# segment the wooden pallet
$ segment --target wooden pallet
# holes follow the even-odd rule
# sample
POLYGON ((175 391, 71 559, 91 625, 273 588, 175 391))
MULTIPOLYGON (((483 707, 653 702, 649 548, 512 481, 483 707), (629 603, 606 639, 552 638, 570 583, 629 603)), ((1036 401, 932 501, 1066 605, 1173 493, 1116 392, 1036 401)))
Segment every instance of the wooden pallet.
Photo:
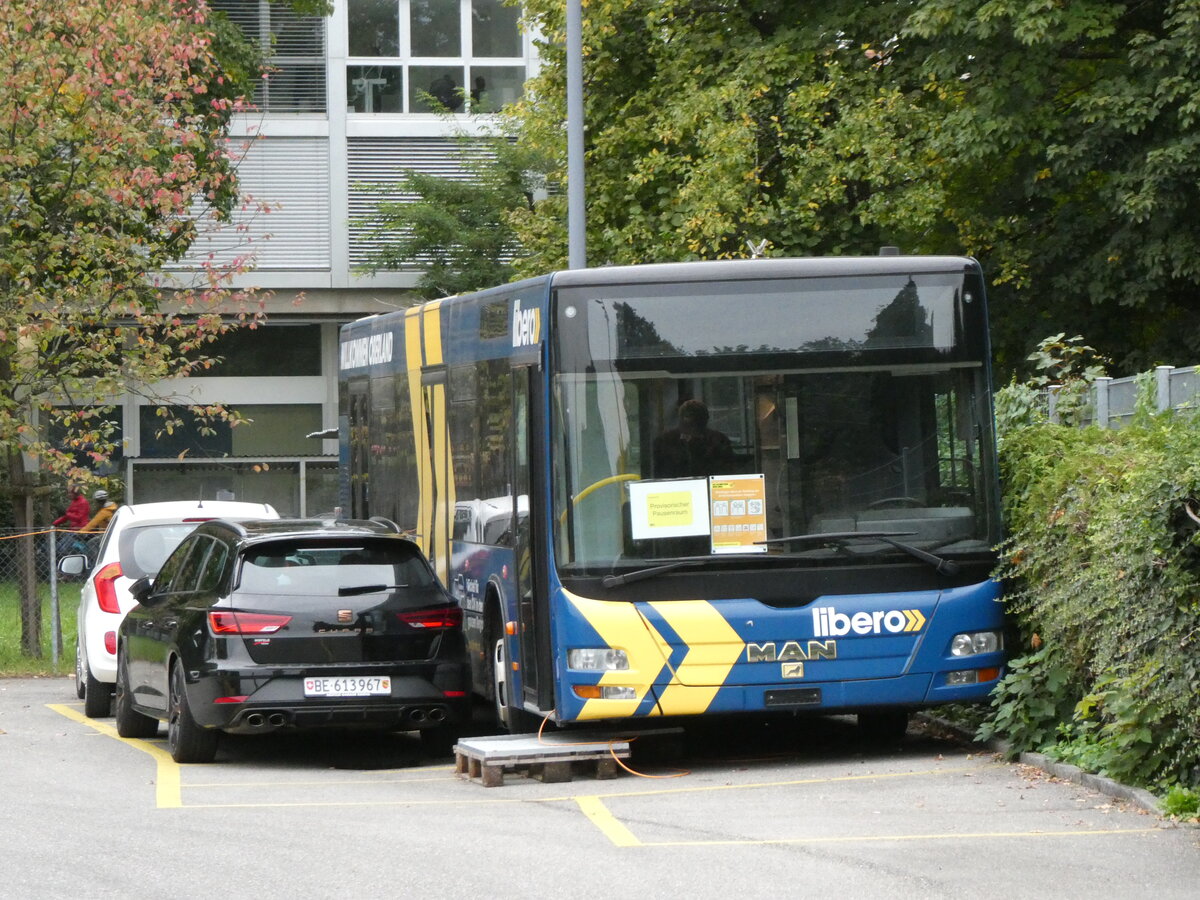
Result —
POLYGON ((589 774, 598 779, 614 778, 619 774, 617 758, 628 759, 630 752, 628 740, 609 739, 576 733, 553 733, 540 736, 535 734, 503 735, 460 739, 454 748, 457 775, 490 787, 502 786, 505 772, 519 773, 546 783, 570 782, 575 774, 589 774))

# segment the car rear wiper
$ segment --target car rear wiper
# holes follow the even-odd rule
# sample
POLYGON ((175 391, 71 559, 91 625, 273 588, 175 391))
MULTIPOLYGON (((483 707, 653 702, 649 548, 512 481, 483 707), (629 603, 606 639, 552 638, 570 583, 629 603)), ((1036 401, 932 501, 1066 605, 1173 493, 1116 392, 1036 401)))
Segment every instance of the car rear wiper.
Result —
POLYGON ((895 539, 916 533, 912 532, 858 531, 854 532, 821 532, 776 538, 755 542, 762 545, 804 543, 844 545, 854 540, 880 540, 934 567, 938 574, 952 576, 959 572, 960 566, 955 562, 895 539))
POLYGON ((601 579, 601 585, 606 588, 612 588, 638 581, 653 578, 659 575, 685 567, 697 565, 705 562, 707 558, 692 558, 677 561, 658 566, 641 569, 618 575, 611 574, 601 579))
POLYGON ((407 584, 390 585, 380 584, 372 584, 368 585, 345 587, 338 588, 338 597, 350 596, 354 596, 371 593, 408 588, 407 584))

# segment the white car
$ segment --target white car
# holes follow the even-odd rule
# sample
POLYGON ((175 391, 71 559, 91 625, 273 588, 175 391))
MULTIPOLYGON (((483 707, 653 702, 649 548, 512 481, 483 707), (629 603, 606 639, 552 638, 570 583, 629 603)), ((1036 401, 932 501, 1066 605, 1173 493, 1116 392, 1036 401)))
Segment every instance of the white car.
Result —
MULTIPOLYGON (((84 701, 84 713, 93 718, 110 715, 116 672, 116 631, 128 610, 137 604, 128 591, 131 584, 141 577, 153 577, 167 557, 197 525, 213 519, 277 519, 280 515, 269 504, 234 501, 197 501, 192 500, 125 505, 118 508, 105 531, 80 594, 75 678, 77 696, 84 701)), ((65 575, 82 575, 88 566, 87 557, 74 555, 62 558, 58 569, 65 575)))

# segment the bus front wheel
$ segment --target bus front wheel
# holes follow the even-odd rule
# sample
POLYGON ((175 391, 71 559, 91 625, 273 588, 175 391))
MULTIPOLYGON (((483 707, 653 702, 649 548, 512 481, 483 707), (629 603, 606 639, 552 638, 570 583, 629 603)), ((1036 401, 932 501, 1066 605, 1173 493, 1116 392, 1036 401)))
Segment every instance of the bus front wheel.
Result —
POLYGON ((497 724, 511 733, 523 733, 537 730, 538 719, 520 708, 512 696, 511 664, 508 655, 507 645, 503 631, 497 619, 493 618, 488 632, 491 651, 492 694, 497 724))

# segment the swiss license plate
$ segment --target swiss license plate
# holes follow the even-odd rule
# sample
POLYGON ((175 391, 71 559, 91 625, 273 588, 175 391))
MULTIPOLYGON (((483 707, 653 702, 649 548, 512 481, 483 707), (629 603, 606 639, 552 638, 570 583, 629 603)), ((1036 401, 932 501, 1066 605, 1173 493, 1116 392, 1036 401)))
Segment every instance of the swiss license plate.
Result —
POLYGON ((305 677, 304 682, 304 692, 306 697, 347 697, 391 695, 391 680, 389 676, 330 676, 328 677, 305 677))

